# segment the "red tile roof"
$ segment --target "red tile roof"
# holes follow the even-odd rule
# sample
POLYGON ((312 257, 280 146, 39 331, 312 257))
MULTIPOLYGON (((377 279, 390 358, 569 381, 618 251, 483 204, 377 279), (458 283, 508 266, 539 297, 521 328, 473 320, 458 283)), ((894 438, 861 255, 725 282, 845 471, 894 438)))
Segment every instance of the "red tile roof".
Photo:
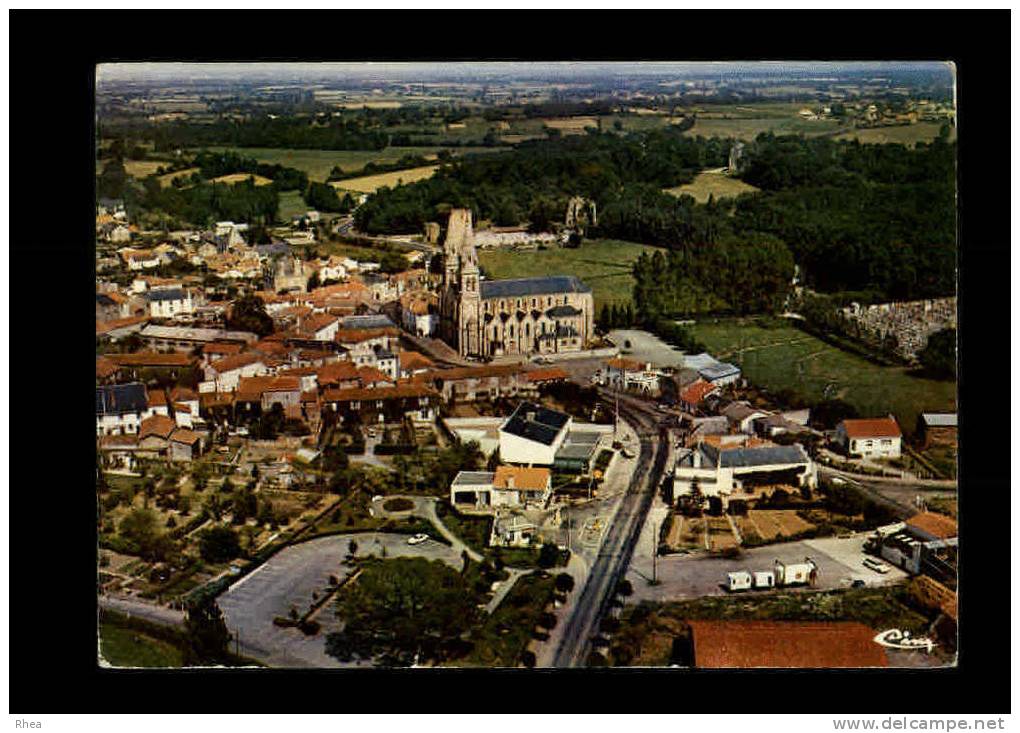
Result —
POLYGON ((694 666, 698 668, 856 668, 889 666, 885 650, 873 640, 876 632, 857 622, 740 621, 689 621, 693 636, 694 666))
POLYGON ((97 321, 96 326, 96 334, 99 335, 115 330, 129 326, 148 322, 149 316, 132 317, 103 322, 97 321))
POLYGON ((408 370, 427 369, 434 366, 434 362, 423 354, 413 351, 404 351, 400 353, 399 359, 401 370, 408 370))
POLYGON ((243 348, 243 344, 218 342, 210 342, 202 346, 202 353, 206 355, 232 355, 240 353, 243 348))
POLYGON ((189 445, 193 445, 195 442, 200 441, 201 437, 199 434, 187 429, 179 428, 174 431, 170 438, 171 441, 189 445))
POLYGON ((843 421, 844 430, 848 437, 856 439, 865 438, 892 438, 901 436, 900 428, 894 418, 890 417, 883 418, 855 419, 847 419, 843 421))
POLYGON ((681 401, 687 404, 694 405, 698 405, 710 394, 719 388, 710 382, 702 379, 698 379, 682 391, 679 396, 681 401))
POLYGON ((99 378, 104 379, 113 375, 119 370, 118 366, 110 360, 102 356, 97 356, 96 363, 96 376, 99 378))
POLYGON ((551 473, 548 468, 530 468, 502 465, 496 468, 493 480, 494 489, 511 490, 523 489, 536 491, 545 489, 550 486, 551 473), (509 479, 513 479, 513 488, 509 486, 509 479))
POLYGON ((164 439, 169 439, 170 435, 176 428, 176 423, 172 418, 162 415, 154 415, 142 421, 138 435, 140 441, 146 437, 155 435, 164 439))
POLYGON ((915 528, 938 539, 948 539, 958 536, 957 522, 947 516, 932 512, 921 512, 906 520, 906 526, 915 528))
POLYGON ((106 354, 107 359, 120 366, 155 367, 186 367, 197 360, 188 354, 180 353, 137 352, 126 354, 106 354))
POLYGON ((606 362, 607 366, 618 370, 627 371, 643 371, 645 368, 645 363, 630 359, 622 358, 613 358, 606 362))
POLYGON ((524 378, 532 382, 538 382, 557 381, 564 380, 569 378, 569 373, 559 367, 548 367, 529 371, 524 374, 524 378))
POLYGON ((243 402, 260 401, 265 392, 300 391, 300 378, 289 376, 258 376, 260 377, 240 378, 236 392, 236 400, 243 402))
POLYGON ((211 362, 208 366, 213 369, 219 374, 231 371, 260 362, 266 364, 266 358, 259 352, 250 351, 222 358, 211 362))
POLYGON ((369 389, 361 388, 351 388, 341 389, 329 388, 324 391, 322 396, 323 402, 342 402, 382 400, 421 397, 437 394, 433 390, 423 385, 417 384, 405 383, 390 387, 381 387, 369 389))
POLYGON ((381 328, 351 329, 339 329, 335 337, 336 341, 342 343, 360 343, 369 340, 385 337, 396 337, 400 334, 399 329, 392 327, 383 327, 381 328))
POLYGON ((457 367, 446 369, 436 369, 428 372, 423 376, 427 381, 442 380, 447 381, 464 379, 519 375, 525 370, 519 365, 509 364, 507 365, 490 365, 466 367, 457 367))

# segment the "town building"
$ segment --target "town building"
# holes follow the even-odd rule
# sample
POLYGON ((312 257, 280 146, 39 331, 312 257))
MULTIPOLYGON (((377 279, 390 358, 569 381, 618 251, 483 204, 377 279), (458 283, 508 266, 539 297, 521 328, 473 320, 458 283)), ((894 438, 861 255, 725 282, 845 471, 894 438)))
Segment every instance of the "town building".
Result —
POLYGON ((887 533, 876 533, 873 542, 878 543, 879 555, 893 565, 915 575, 923 573, 943 582, 950 583, 955 587, 958 567, 957 552, 958 541, 957 523, 949 517, 931 512, 920 512, 904 522, 902 529, 887 533))
POLYGON ((523 355, 583 350, 593 335, 594 304, 591 289, 572 275, 565 275, 509 280, 482 280, 479 270, 470 210, 454 209, 450 214, 444 246, 444 269, 439 307, 441 336, 462 356, 489 357, 505 355, 523 355))
POLYGON ((254 343, 258 340, 258 336, 252 332, 233 331, 209 328, 198 328, 173 326, 147 325, 139 331, 140 335, 151 348, 158 349, 165 349, 189 352, 212 342, 220 342, 239 343, 249 345, 254 343))
POLYGON ((502 508, 522 508, 528 506, 544 507, 552 497, 551 472, 548 468, 499 465, 495 472, 460 471, 450 486, 450 500, 454 506, 478 511, 495 512, 502 508))
POLYGON ((96 404, 97 436, 137 434, 142 420, 148 409, 148 400, 145 387, 142 383, 96 386, 96 404))
POLYGON ((141 295, 146 302, 149 316, 153 318, 173 318, 179 315, 192 314, 194 307, 191 291, 183 288, 160 288, 148 290, 141 295))
POLYGON ((515 463, 527 466, 551 466, 556 460, 556 453, 567 437, 573 418, 565 413, 539 406, 532 402, 521 402, 499 429, 499 454, 501 459, 507 463, 515 463))
POLYGON ((898 458, 901 454, 902 433, 894 417, 890 415, 884 418, 848 419, 839 423, 836 428, 836 440, 844 449, 849 456, 868 458, 898 458))
POLYGON ((780 446, 756 438, 735 436, 706 436, 693 448, 678 448, 674 472, 674 495, 679 498, 697 493, 704 499, 718 496, 726 506, 732 494, 752 490, 755 486, 784 484, 794 488, 805 487, 813 490, 817 485, 817 468, 800 444, 780 446))
POLYGON ((652 368, 652 364, 625 358, 620 357, 607 360, 601 381, 603 385, 615 390, 634 392, 650 396, 659 394, 659 382, 660 372, 652 368))
POLYGON ((324 409, 332 409, 346 422, 356 421, 365 424, 402 421, 405 417, 416 423, 430 423, 434 421, 439 404, 439 395, 427 385, 403 383, 392 387, 329 389, 322 390, 321 401, 324 409))

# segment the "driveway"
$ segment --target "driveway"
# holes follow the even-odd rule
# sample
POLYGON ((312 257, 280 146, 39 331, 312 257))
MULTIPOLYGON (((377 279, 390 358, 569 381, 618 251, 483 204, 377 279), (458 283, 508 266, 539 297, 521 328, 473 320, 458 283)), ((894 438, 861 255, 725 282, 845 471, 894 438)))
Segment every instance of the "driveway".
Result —
POLYGON ((459 571, 462 566, 460 551, 432 540, 413 547, 407 544, 408 535, 367 532, 323 537, 287 547, 254 571, 237 582, 217 599, 229 630, 240 637, 240 652, 275 667, 341 667, 358 665, 341 663, 325 653, 325 636, 341 627, 339 621, 325 606, 315 618, 323 627, 317 636, 308 637, 296 628, 283 628, 272 625, 275 616, 287 616, 292 605, 304 614, 312 602, 311 592, 324 593, 330 574, 344 578, 353 569, 344 562, 351 538, 358 543, 357 556, 416 557, 442 561, 459 571))
POLYGON ((741 557, 734 559, 712 557, 704 553, 667 555, 657 559, 657 578, 661 584, 654 586, 649 584, 651 573, 650 543, 641 542, 626 576, 635 589, 631 602, 643 600, 666 601, 727 594, 723 587, 727 573, 742 570, 771 570, 775 559, 788 563, 801 562, 808 556, 818 564, 818 580, 815 590, 828 590, 848 587, 854 580, 862 580, 869 585, 891 584, 909 576, 901 570, 893 567, 883 576, 862 566, 865 533, 849 538, 827 538, 778 544, 745 550, 741 557))
POLYGON ((373 516, 385 517, 402 518, 412 515, 426 519, 431 522, 438 532, 451 543, 458 557, 465 551, 474 562, 481 562, 484 557, 465 544, 450 530, 444 525, 438 516, 435 508, 437 500, 435 497, 427 497, 407 495, 392 495, 373 498, 371 509, 373 516), (413 509, 397 512, 389 512, 384 509, 385 502, 396 498, 404 498, 414 503, 413 509))
POLYGON ((179 626, 184 624, 184 613, 167 607, 141 601, 102 594, 99 598, 99 607, 119 612, 126 615, 138 617, 164 626, 179 626))

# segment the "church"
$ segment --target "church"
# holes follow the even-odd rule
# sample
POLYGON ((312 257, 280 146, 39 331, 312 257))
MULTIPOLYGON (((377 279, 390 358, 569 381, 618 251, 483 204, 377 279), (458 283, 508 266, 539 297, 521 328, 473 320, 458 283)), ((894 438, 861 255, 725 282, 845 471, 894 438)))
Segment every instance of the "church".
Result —
POLYGON ((484 280, 480 277, 470 209, 453 209, 450 214, 444 246, 444 268, 440 302, 440 333, 443 339, 462 356, 487 358, 508 355, 547 354, 583 350, 593 337, 594 304, 591 289, 573 275, 553 275, 542 277, 504 280, 484 280))

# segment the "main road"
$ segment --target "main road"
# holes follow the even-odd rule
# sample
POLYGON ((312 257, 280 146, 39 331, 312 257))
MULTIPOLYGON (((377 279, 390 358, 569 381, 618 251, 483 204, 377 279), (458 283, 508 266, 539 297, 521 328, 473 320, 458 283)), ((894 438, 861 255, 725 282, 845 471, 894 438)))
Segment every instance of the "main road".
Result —
MULTIPOLYGON (((586 665, 592 638, 597 635, 600 623, 614 597, 618 583, 624 576, 662 475, 669 450, 670 437, 661 415, 648 403, 638 399, 619 396, 619 414, 636 428, 640 442, 638 465, 613 520, 571 615, 566 621, 564 633, 553 659, 553 667, 577 667, 586 665)), ((606 402, 615 403, 615 395, 600 389, 600 395, 606 402)))

